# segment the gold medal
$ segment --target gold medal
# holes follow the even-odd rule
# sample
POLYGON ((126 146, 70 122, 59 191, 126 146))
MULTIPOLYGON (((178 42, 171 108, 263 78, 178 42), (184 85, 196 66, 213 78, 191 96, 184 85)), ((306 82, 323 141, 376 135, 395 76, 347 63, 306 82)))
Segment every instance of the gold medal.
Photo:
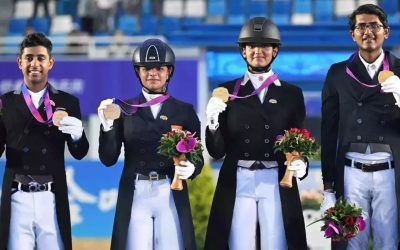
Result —
POLYGON ((227 89, 223 87, 218 87, 213 90, 212 96, 215 97, 219 98, 220 99, 224 102, 227 102, 229 97, 229 93, 227 89))
POLYGON ((107 105, 107 106, 104 110, 104 115, 107 120, 114 120, 119 118, 121 113, 120 107, 116 104, 109 104, 111 105, 107 105))
POLYGON ((58 107, 57 109, 56 107, 56 110, 53 114, 52 118, 53 122, 54 125, 58 127, 59 125, 60 127, 60 120, 64 117, 68 116, 68 114, 65 110, 65 108, 58 107))
POLYGON ((391 76, 392 76, 395 74, 391 71, 387 70, 382 70, 384 71, 380 71, 378 75, 378 80, 381 85, 385 80, 391 76))

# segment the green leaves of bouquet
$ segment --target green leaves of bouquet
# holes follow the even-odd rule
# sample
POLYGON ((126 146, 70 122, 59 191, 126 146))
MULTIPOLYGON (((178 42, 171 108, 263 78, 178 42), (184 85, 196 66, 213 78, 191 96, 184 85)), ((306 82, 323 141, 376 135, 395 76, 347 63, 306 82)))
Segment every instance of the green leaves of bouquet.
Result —
POLYGON ((335 206, 330 208, 326 210, 323 218, 324 224, 321 228, 321 231, 324 231, 324 236, 327 238, 332 238, 333 241, 339 241, 343 240, 346 241, 355 236, 361 231, 365 230, 365 222, 362 216, 362 209, 354 204, 351 204, 342 198, 337 200, 335 206))
POLYGON ((292 128, 289 130, 285 130, 284 136, 283 134, 278 136, 274 146, 274 152, 281 151, 285 153, 290 152, 297 151, 301 157, 310 157, 316 153, 318 149, 318 145, 313 137, 312 139, 310 132, 306 129, 292 128))
POLYGON ((190 161, 194 164, 202 162, 202 156, 203 148, 200 140, 194 134, 189 131, 181 130, 172 130, 162 136, 160 140, 160 144, 157 149, 159 154, 168 158, 179 157, 183 154, 190 161))

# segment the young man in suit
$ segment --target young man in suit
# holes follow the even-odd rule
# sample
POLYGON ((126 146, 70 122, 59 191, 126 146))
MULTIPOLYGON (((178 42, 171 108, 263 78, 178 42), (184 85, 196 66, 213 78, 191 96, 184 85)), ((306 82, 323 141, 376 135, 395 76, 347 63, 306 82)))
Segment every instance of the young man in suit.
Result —
POLYGON ((202 156, 200 163, 194 164, 188 160, 181 161, 178 165, 174 166, 173 161, 156 153, 162 135, 170 131, 172 125, 180 125, 182 129, 200 135, 200 122, 192 105, 180 101, 169 95, 167 85, 173 74, 175 63, 175 55, 171 48, 165 43, 158 39, 147 39, 133 52, 133 63, 135 72, 139 79, 142 86, 142 91, 138 96, 127 101, 127 103, 141 105, 136 112, 121 115, 117 120, 107 119, 104 112, 111 103, 111 99, 103 100, 98 109, 98 113, 101 123, 99 151, 100 159, 104 165, 111 166, 115 164, 120 154, 123 144, 125 154, 124 169, 121 177, 112 238, 111 249, 115 250, 138 249, 144 250, 161 249, 196 249, 193 224, 191 214, 187 187, 185 181, 182 191, 171 190, 170 181, 175 172, 182 179, 195 178, 201 171, 203 164, 202 156))
MULTIPOLYGON (((374 249, 398 249, 399 239, 399 222, 398 218, 399 200, 399 184, 400 138, 400 81, 398 76, 400 72, 400 60, 382 49, 383 41, 388 38, 390 30, 385 12, 378 6, 371 4, 366 4, 358 7, 349 17, 350 35, 359 48, 348 60, 334 64, 329 69, 322 92, 322 124, 321 129, 322 137, 322 171, 324 187, 324 198, 321 208, 322 212, 333 206, 337 197, 344 197, 348 202, 353 203, 362 208, 362 215, 366 222, 366 228, 355 237, 349 240, 347 249, 368 249, 368 244, 372 228, 374 249), (392 71, 394 75, 385 79, 379 84, 378 79, 379 71, 392 71)), ((345 244, 334 244, 334 248, 346 248, 345 244)))
MULTIPOLYGON (((277 78, 270 68, 278 54, 281 43, 279 30, 271 20, 263 17, 255 17, 245 23, 240 32, 238 42, 242 56, 248 67, 243 77, 220 85, 228 90, 231 95, 240 97, 225 103, 219 98, 213 97, 209 100, 206 111, 207 115, 206 146, 211 156, 217 159, 225 157, 220 171, 209 220, 205 246, 205 250, 238 249, 255 249, 258 244, 263 249, 307 249, 305 228, 297 184, 294 177, 292 188, 284 188, 279 185, 286 169, 284 153, 274 153, 273 146, 277 136, 292 128, 302 128, 306 113, 303 96, 301 89, 277 78), (256 236, 259 223, 259 242, 256 236)), ((294 171, 296 176, 302 178, 306 176, 306 164, 301 160, 296 160, 288 168, 294 171)))
POLYGON ((52 55, 52 42, 41 33, 34 33, 26 36, 20 45, 20 53, 17 61, 24 78, 23 82, 15 91, 4 94, 0 98, 0 155, 6 150, 6 165, 3 182, 0 219, 0 249, 18 250, 23 249, 71 249, 71 230, 64 157, 65 141, 72 156, 77 159, 81 159, 87 154, 89 145, 83 130, 79 102, 77 98, 65 92, 58 90, 48 82, 48 73, 54 65, 54 59, 52 55), (52 116, 57 108, 63 108, 64 116, 55 127, 52 121, 52 116))

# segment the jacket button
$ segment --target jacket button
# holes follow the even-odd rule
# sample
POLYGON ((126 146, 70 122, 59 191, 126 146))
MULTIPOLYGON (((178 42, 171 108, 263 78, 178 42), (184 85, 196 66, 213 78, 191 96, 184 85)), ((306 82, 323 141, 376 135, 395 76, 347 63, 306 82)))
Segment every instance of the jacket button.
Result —
POLYGON ((23 152, 27 153, 28 151, 29 153, 29 148, 28 147, 24 147, 23 150, 23 152))
POLYGON ((360 108, 361 106, 362 108, 363 104, 362 102, 358 102, 357 104, 360 108))
POLYGON ((268 158, 269 157, 269 153, 265 153, 264 156, 268 158))
POLYGON ((47 149, 45 148, 44 148, 41 150, 42 154, 46 154, 47 153, 47 149))
POLYGON ((50 133, 50 131, 49 130, 45 130, 44 133, 44 135, 49 135, 50 133))
POLYGON ((145 166, 146 164, 146 162, 142 161, 140 161, 139 164, 141 166, 145 166))
POLYGON ((244 155, 244 157, 249 157, 249 153, 245 152, 244 155))
POLYGON ((245 139, 244 142, 248 144, 249 142, 250 144, 250 139, 245 139))
POLYGON ((362 124, 362 120, 363 119, 359 118, 356 120, 358 124, 362 124))
POLYGON ((249 124, 245 124, 244 127, 245 129, 249 129, 250 128, 249 124))
POLYGON ((361 140, 363 138, 359 135, 357 136, 356 137, 357 140, 361 140))
POLYGON ((386 121, 385 120, 381 120, 380 123, 381 125, 385 125, 386 123, 386 121))
POLYGON ((38 168, 42 171, 46 169, 46 166, 44 165, 42 165, 38 168))
POLYGON ((29 165, 23 165, 23 169, 25 170, 29 170, 30 166, 29 168, 29 165))
POLYGON ((147 151, 146 150, 142 148, 141 150, 140 148, 140 153, 143 154, 147 151))
POLYGON ((160 166, 162 167, 166 165, 165 164, 164 162, 160 162, 159 165, 160 166))
POLYGON ((264 141, 267 145, 269 143, 269 139, 265 139, 264 141))
POLYGON ((267 123, 265 126, 266 131, 267 130, 269 129, 269 125, 267 123))
POLYGON ((23 133, 25 134, 29 134, 30 130, 29 132, 29 129, 24 129, 23 133))
POLYGON ((384 107, 387 108, 389 107, 389 104, 384 104, 384 107))
POLYGON ((383 136, 379 136, 378 140, 381 142, 385 139, 384 138, 383 136))

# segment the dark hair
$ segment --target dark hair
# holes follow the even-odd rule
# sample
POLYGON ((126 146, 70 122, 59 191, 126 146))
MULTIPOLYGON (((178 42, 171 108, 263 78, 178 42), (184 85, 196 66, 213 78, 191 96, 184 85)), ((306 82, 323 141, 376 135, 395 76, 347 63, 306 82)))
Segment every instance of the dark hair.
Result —
POLYGON ((23 53, 24 48, 34 47, 38 46, 42 46, 46 48, 48 53, 51 58, 52 56, 52 50, 53 46, 51 41, 42 33, 31 33, 33 34, 28 34, 21 43, 19 47, 20 47, 20 52, 19 57, 21 57, 23 53))
POLYGON ((370 14, 378 16, 379 20, 383 23, 384 28, 388 28, 387 14, 385 12, 382 8, 376 5, 372 4, 366 4, 360 6, 349 15, 348 18, 349 19, 348 23, 350 30, 354 30, 355 29, 356 21, 356 15, 366 14, 370 14))

